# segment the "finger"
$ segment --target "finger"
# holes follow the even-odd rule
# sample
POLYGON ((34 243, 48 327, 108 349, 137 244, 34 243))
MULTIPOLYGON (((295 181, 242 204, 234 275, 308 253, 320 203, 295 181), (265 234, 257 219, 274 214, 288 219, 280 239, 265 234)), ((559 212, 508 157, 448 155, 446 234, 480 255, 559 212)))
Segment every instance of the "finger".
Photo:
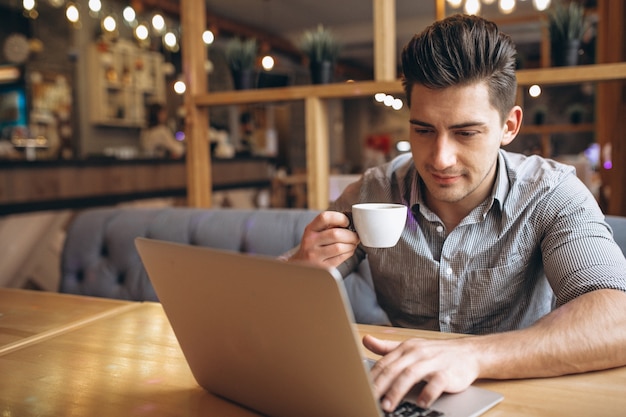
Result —
POLYGON ((356 244, 348 244, 336 243, 336 244, 324 246, 325 247, 320 248, 320 252, 322 260, 322 264, 327 267, 337 267, 353 255, 356 248, 356 244))
POLYGON ((423 381, 426 375, 422 365, 420 364, 412 364, 407 360, 406 356, 403 356, 392 364, 394 368, 389 370, 381 375, 376 382, 386 387, 381 395, 382 399, 381 406, 387 411, 393 411, 406 396, 409 391, 417 384, 423 381), (386 381, 383 378, 392 377, 386 381))
POLYGON ((446 384, 444 379, 441 374, 436 374, 431 377, 426 377, 427 382, 424 386, 417 398, 416 404, 423 408, 427 408, 431 407, 434 402, 439 398, 446 388, 446 384))
POLYGON ((344 228, 349 225, 349 220, 343 213, 334 211, 324 211, 317 215, 311 222, 307 227, 309 227, 313 230, 319 232, 328 229, 339 227, 344 228))
POLYGON ((363 345, 369 350, 374 353, 383 356, 397 348, 400 343, 401 342, 397 342, 379 339, 371 335, 365 335, 362 340, 363 345))

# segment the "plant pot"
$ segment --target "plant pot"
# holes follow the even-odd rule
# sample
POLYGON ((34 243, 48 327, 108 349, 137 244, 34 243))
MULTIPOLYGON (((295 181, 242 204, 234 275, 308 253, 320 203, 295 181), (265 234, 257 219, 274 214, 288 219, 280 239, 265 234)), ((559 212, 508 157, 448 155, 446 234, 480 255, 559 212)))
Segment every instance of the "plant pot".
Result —
POLYGON ((534 124, 537 125, 543 125, 545 120, 545 113, 541 112, 538 112, 534 114, 534 124))
POLYGON ((329 61, 324 61, 320 62, 311 62, 310 67, 311 79, 313 84, 327 84, 333 82, 334 70, 334 63, 329 61))
POLYGON ((245 70, 232 70, 232 74, 235 88, 237 90, 254 89, 256 85, 256 72, 252 69, 245 70))
POLYGON ((564 43, 554 43, 551 45, 553 61, 554 66, 573 66, 577 65, 579 56, 578 52, 580 47, 580 40, 569 40, 564 43))

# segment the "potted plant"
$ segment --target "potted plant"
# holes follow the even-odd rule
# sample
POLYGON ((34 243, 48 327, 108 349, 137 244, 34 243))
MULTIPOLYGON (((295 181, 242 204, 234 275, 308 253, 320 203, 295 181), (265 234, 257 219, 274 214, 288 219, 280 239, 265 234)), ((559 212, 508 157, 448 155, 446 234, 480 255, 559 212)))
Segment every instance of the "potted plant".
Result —
POLYGON ((576 1, 572 1, 566 5, 560 2, 555 3, 548 13, 548 24, 552 57, 555 66, 567 66, 576 65, 578 60, 578 52, 582 37, 587 27, 584 15, 584 6, 576 1))
POLYGON ((570 123, 574 124, 578 124, 584 122, 589 112, 586 106, 580 103, 572 103, 565 108, 565 113, 570 123))
POLYGON ((252 39, 243 40, 239 38, 232 38, 226 45, 225 53, 228 64, 232 73, 235 86, 236 89, 246 89, 253 88, 255 84, 255 64, 257 56, 258 48, 256 39, 252 39))
POLYGON ((537 105, 532 107, 530 113, 532 116, 533 123, 536 125, 542 125, 545 123, 548 110, 547 106, 543 104, 539 104, 537 105))
POLYGON ((335 64, 340 51, 340 45, 333 33, 322 25, 319 25, 315 30, 309 30, 304 32, 300 44, 301 51, 308 57, 312 81, 315 84, 323 84, 332 82, 335 64))

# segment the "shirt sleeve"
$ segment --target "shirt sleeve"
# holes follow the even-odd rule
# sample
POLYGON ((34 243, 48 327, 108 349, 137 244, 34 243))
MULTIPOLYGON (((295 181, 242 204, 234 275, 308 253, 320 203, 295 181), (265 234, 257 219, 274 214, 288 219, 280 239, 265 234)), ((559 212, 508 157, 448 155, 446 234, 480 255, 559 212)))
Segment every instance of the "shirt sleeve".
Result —
POLYGON ((557 305, 561 305, 585 293, 600 289, 617 289, 626 292, 626 260, 621 250, 613 238, 612 232, 594 198, 587 188, 574 174, 568 176, 550 193, 539 203, 539 215, 537 219, 544 228, 541 244, 541 249, 546 276, 556 295, 557 305))

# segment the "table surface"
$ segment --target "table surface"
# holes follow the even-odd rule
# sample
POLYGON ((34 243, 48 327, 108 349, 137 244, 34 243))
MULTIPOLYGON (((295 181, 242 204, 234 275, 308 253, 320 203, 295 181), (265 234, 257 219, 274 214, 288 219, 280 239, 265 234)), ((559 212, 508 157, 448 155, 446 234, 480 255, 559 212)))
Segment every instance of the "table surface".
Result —
POLYGON ((131 308, 134 304, 125 301, 45 292, 2 288, 0 292, 0 353, 17 348, 23 344, 32 342, 39 339, 53 336, 58 332, 67 330, 115 312, 119 309, 131 308))
MULTIPOLYGON (((258 416, 252 412, 210 394, 199 387, 193 378, 160 304, 124 302, 54 294, 0 290, 0 313, 5 315, 10 311, 8 328, 3 324, 4 316, 0 316, 0 340, 9 340, 16 335, 24 341, 10 349, 0 350, 0 416, 131 416, 258 416), (70 312, 74 312, 81 320, 69 320, 70 312), (47 331, 46 337, 35 337, 47 331), (50 315, 62 318, 50 320, 50 315)), ((486 413, 485 416, 624 416, 626 408, 626 367, 610 370, 552 378, 497 381, 478 381, 476 385, 503 393, 505 400, 486 413)), ((445 338, 455 335, 378 326, 356 325, 358 332, 396 340, 412 337, 445 338)))

